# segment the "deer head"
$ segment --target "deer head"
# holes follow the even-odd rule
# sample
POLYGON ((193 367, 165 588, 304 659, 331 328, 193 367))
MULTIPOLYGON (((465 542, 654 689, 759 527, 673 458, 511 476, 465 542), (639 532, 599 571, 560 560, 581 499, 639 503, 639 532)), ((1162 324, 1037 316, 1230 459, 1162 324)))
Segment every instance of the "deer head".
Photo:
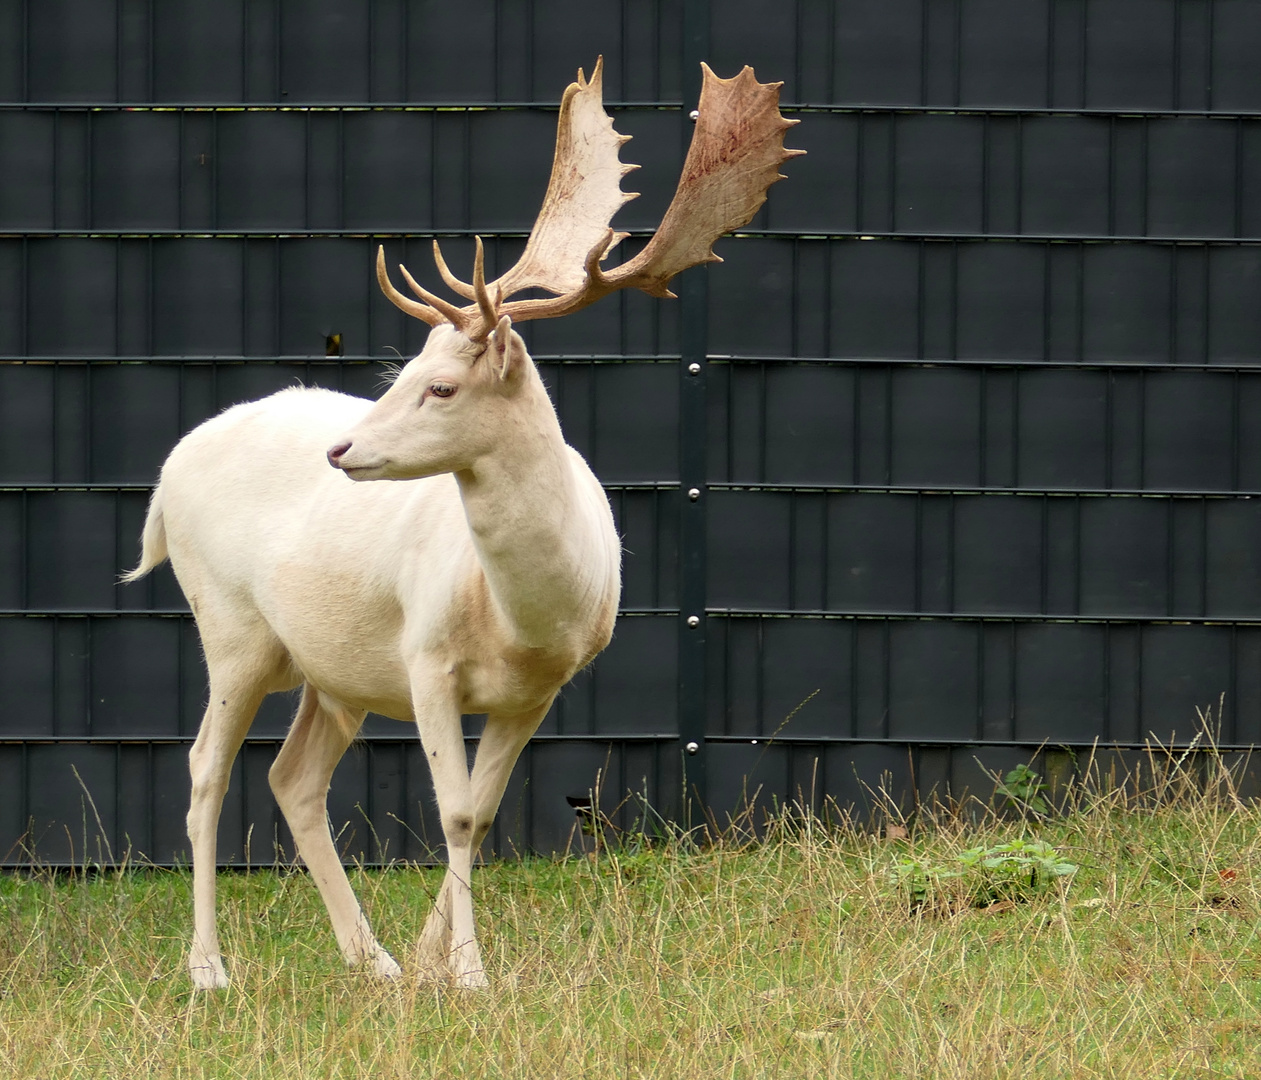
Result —
POLYGON ((688 267, 719 260, 711 245, 724 233, 746 225, 765 201, 768 186, 782 177, 778 170, 783 161, 805 152, 783 148, 784 132, 799 121, 782 118, 778 106, 781 83, 758 84, 750 66, 731 79, 719 79, 705 63, 695 132, 673 200, 651 240, 635 258, 605 271, 600 264, 627 233, 617 233, 608 225, 618 208, 638 194, 621 191, 621 177, 638 167, 619 161, 620 147, 631 137, 618 134, 602 105, 602 57, 588 82, 581 69, 562 97, 553 165, 545 199, 520 260, 497 280, 485 282, 482 240, 478 237, 471 285, 453 276, 434 240, 434 258, 441 278, 468 303, 459 307, 425 290, 401 264, 402 276, 418 301, 402 295, 388 279, 383 246, 378 249, 377 278, 386 296, 404 312, 433 326, 450 324, 474 342, 484 341, 505 315, 514 322, 568 315, 619 289, 636 288, 656 297, 671 297, 668 281, 688 267), (510 299, 529 288, 553 293, 543 299, 510 299))
POLYGON ((562 97, 554 162, 545 199, 520 260, 496 281, 485 281, 483 245, 478 237, 471 285, 452 275, 435 240, 434 259, 445 284, 470 303, 460 306, 428 292, 400 265, 404 280, 418 299, 407 298, 391 284, 382 248, 378 248, 377 277, 383 291, 401 310, 435 328, 422 353, 405 367, 394 384, 352 431, 327 452, 330 463, 355 479, 402 479, 467 468, 494 448, 513 411, 512 400, 532 386, 538 415, 556 418, 512 323, 567 315, 619 289, 634 287, 657 297, 671 297, 667 283, 685 268, 718 260, 711 247, 721 234, 746 224, 761 206, 782 162, 804 151, 783 149, 783 135, 796 121, 783 119, 778 108, 780 83, 759 84, 748 66, 733 79, 718 79, 705 64, 697 124, 676 193, 656 233, 638 256, 605 271, 600 264, 626 233, 617 233, 608 225, 619 207, 637 195, 621 191, 621 178, 638 166, 621 163, 618 150, 630 138, 617 133, 602 104, 602 59, 588 82, 581 71, 562 97), (511 299, 528 288, 550 292, 552 297, 511 299))

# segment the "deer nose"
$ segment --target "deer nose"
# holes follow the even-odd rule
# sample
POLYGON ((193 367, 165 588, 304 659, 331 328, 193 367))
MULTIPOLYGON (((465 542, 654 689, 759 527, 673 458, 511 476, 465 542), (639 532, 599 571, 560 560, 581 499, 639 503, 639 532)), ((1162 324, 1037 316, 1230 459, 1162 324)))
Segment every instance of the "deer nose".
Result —
POLYGON ((349 450, 352 444, 349 440, 338 444, 330 448, 327 452, 327 459, 330 465, 335 468, 340 468, 341 457, 349 450))

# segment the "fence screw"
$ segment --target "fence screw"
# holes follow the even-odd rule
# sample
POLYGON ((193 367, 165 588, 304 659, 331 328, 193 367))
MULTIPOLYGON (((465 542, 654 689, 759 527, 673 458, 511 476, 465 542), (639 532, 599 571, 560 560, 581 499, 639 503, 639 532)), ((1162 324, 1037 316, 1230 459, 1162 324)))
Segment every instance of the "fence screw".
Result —
POLYGON ((690 615, 687 620, 687 625, 691 628, 697 628, 700 624, 700 618, 696 615, 690 615))
POLYGON ((685 749, 689 755, 695 755, 699 749, 699 744, 695 741, 691 741, 686 744, 685 749))
POLYGON ((701 369, 700 364, 696 362, 689 363, 688 370, 689 374, 694 375, 698 375, 701 369))
POLYGON ((700 490, 697 488, 691 488, 688 492, 688 496, 691 501, 697 501, 700 496, 700 490))

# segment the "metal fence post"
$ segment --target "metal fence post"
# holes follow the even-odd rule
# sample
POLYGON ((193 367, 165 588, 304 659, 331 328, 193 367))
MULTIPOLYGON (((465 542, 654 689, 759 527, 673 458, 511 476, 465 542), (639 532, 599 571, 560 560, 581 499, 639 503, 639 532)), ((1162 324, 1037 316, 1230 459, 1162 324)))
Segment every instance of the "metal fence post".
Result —
MULTIPOLYGON (((680 406, 679 477, 680 481, 679 594, 679 736, 682 749, 685 800, 694 800, 702 816, 706 806, 706 535, 707 423, 706 378, 708 334, 707 268, 697 267, 676 279, 680 308, 680 406)), ((708 57, 710 0, 685 0, 683 7, 682 79, 685 146, 690 143, 693 128, 688 115, 698 102, 701 84, 700 63, 708 57)))

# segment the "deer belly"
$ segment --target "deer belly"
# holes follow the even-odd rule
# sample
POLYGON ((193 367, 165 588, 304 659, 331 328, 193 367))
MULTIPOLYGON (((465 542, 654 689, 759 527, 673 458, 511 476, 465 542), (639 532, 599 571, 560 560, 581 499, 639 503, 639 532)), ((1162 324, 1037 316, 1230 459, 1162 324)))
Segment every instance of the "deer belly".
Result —
POLYGON ((400 720, 410 720, 413 714, 406 670, 395 650, 382 649, 378 643, 367 643, 350 636, 337 635, 310 641, 299 640, 288 644, 291 657, 306 682, 346 705, 400 720))
POLYGON ((306 682, 344 704, 402 720, 411 720, 412 711, 408 673, 399 648, 403 625, 402 609, 391 598, 366 594, 362 580, 353 575, 291 566, 280 570, 263 612, 306 682))

